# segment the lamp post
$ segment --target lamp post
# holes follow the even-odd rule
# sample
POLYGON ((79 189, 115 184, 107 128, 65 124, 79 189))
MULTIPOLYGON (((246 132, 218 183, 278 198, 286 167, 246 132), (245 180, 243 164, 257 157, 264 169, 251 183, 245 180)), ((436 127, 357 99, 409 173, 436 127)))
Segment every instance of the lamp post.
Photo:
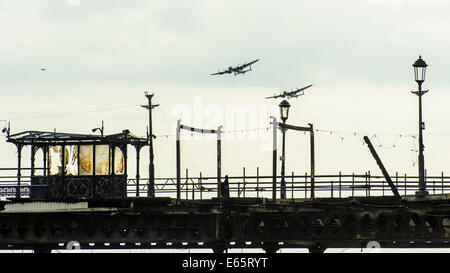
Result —
MULTIPOLYGON (((282 134, 282 154, 281 158, 282 162, 281 171, 281 199, 285 199, 286 197, 286 192, 285 171, 285 134, 287 129, 283 127, 281 128, 282 134)), ((279 105, 280 109, 280 114, 283 124, 285 124, 287 119, 288 119, 290 104, 287 100, 283 100, 279 105)))
POLYGON ((419 176, 419 189, 416 193, 417 196, 424 196, 428 194, 426 189, 424 159, 423 150, 424 152, 423 137, 422 131, 425 129, 425 124, 422 120, 422 95, 428 92, 428 90, 422 91, 422 83, 424 82, 425 78, 426 69, 427 65, 425 61, 419 55, 419 59, 418 59, 413 63, 415 80, 418 84, 418 91, 411 91, 419 97, 419 140, 418 138, 419 144, 418 166, 419 176))
POLYGON ((160 104, 152 104, 152 99, 154 95, 154 93, 149 94, 146 90, 145 95, 148 100, 148 105, 142 105, 142 107, 148 109, 149 119, 149 131, 147 134, 147 138, 149 145, 149 174, 148 193, 148 197, 155 197, 155 188, 154 167, 154 157, 153 142, 153 138, 157 138, 156 137, 153 133, 152 126, 152 109, 156 108, 160 104))
POLYGON ((96 128, 92 129, 92 132, 96 132, 98 129, 101 133, 101 137, 103 137, 104 127, 104 122, 102 119, 102 124, 101 128, 96 128))

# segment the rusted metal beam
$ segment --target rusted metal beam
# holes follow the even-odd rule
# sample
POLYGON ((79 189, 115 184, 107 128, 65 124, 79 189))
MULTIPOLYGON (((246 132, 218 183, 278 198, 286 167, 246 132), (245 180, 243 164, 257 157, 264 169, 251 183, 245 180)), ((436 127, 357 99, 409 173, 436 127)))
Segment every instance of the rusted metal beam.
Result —
POLYGON ((370 140, 367 136, 364 136, 364 140, 367 144, 369 148, 369 149, 376 161, 383 174, 383 175, 387 181, 394 195, 397 199, 401 199, 401 197, 396 187, 392 181, 389 175, 382 162, 374 148, 370 140))
POLYGON ((225 175, 225 181, 221 184, 223 197, 217 200, 189 201, 176 202, 169 198, 130 198, 111 203, 104 201, 96 203, 49 203, 47 208, 43 203, 20 204, 15 207, 11 202, 1 203, 0 220, 0 248, 17 249, 36 249, 41 247, 58 248, 66 248, 57 245, 62 242, 77 241, 83 248, 174 248, 212 248, 218 245, 225 247, 265 248, 273 243, 280 248, 313 248, 320 245, 323 249, 334 247, 364 247, 369 241, 377 241, 384 247, 450 247, 448 240, 450 236, 450 212, 447 206, 449 199, 444 197, 427 202, 422 200, 406 199, 403 207, 391 198, 380 197, 349 199, 338 202, 334 200, 309 200, 284 204, 269 200, 229 198, 227 187, 229 178, 225 175), (39 212, 25 211, 28 207, 33 209, 40 208, 39 212), (233 247, 229 242, 236 242, 233 247), (95 242, 95 246, 88 245, 95 242), (149 242, 158 242, 153 245, 149 242))

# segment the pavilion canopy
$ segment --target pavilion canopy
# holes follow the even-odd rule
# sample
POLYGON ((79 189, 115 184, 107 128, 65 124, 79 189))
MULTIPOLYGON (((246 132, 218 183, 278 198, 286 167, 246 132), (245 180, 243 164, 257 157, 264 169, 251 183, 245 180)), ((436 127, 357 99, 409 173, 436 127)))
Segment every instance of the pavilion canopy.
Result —
POLYGON ((121 144, 128 144, 144 146, 148 144, 148 139, 138 137, 130 133, 129 130, 124 130, 120 133, 102 136, 98 135, 84 134, 36 131, 26 131, 14 134, 8 136, 7 141, 15 144, 30 145, 41 145, 45 146, 50 145, 60 145, 65 144, 69 145, 84 144, 107 144, 107 143, 120 145, 121 144))

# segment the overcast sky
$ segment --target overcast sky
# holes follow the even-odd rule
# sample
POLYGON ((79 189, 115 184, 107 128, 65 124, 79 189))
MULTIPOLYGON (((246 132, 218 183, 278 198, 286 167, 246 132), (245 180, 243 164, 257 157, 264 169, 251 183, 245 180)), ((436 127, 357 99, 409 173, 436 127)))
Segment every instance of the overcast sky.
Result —
MULTIPOLYGON (((303 126, 313 122, 316 132, 316 174, 361 173, 371 170, 372 174, 381 174, 367 147, 362 145, 362 136, 368 134, 389 172, 416 175, 417 139, 410 136, 418 133, 417 97, 409 92, 417 88, 414 78, 412 64, 421 55, 429 66, 424 88, 431 91, 424 96, 425 146, 425 163, 429 174, 450 173, 450 131, 447 127, 450 122, 450 84, 448 76, 450 57, 450 5, 448 1, 426 0, 272 1, 203 1, 23 0, 0 0, 1 62, 0 68, 1 120, 10 121, 12 133, 31 130, 89 133, 104 120, 106 135, 126 129, 139 136, 144 136, 147 124, 147 112, 139 106, 146 103, 144 90, 155 92, 154 102, 161 105, 154 111, 155 155, 156 176, 175 176, 175 139, 163 135, 172 134, 178 117, 184 124, 211 129, 223 124, 225 131, 260 129, 252 134, 224 136, 222 174, 241 175, 243 166, 247 167, 247 174, 255 174, 258 165, 262 174, 271 175, 271 148, 270 115, 278 115, 279 100, 268 100, 263 97, 312 84, 302 97, 290 100, 292 106, 288 123, 303 126), (245 75, 210 76, 210 73, 260 58, 245 75), (254 114, 238 118, 239 109, 246 109, 254 114)), ((213 139, 183 139, 182 169, 189 168, 191 174, 215 175, 215 143, 213 139)), ((287 173, 309 173, 309 137, 289 130, 287 140, 287 173)), ((0 144, 1 166, 16 166, 16 149, 2 137, 0 144)), ((142 151, 142 174, 147 172, 147 151, 142 151)), ((130 164, 134 164, 134 156, 130 154, 130 164)), ((130 176, 134 176, 133 167, 129 167, 130 176)))

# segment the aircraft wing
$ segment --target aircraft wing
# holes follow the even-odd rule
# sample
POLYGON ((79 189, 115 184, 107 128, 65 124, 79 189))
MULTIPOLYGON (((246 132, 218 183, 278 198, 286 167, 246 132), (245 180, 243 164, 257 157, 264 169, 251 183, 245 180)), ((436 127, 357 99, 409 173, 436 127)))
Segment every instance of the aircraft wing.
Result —
POLYGON ((231 71, 227 70, 223 71, 220 71, 216 73, 210 74, 213 75, 220 75, 228 73, 231 73, 231 71))
POLYGON ((258 59, 255 60, 249 63, 244 64, 235 68, 238 70, 241 70, 257 62, 258 61, 260 60, 258 59))
POLYGON ((284 95, 282 94, 278 94, 280 95, 275 95, 270 97, 266 97, 266 99, 275 98, 284 97, 284 95))
POLYGON ((312 85, 312 84, 305 87, 301 88, 291 92, 292 93, 294 94, 304 90, 312 86, 312 85))

